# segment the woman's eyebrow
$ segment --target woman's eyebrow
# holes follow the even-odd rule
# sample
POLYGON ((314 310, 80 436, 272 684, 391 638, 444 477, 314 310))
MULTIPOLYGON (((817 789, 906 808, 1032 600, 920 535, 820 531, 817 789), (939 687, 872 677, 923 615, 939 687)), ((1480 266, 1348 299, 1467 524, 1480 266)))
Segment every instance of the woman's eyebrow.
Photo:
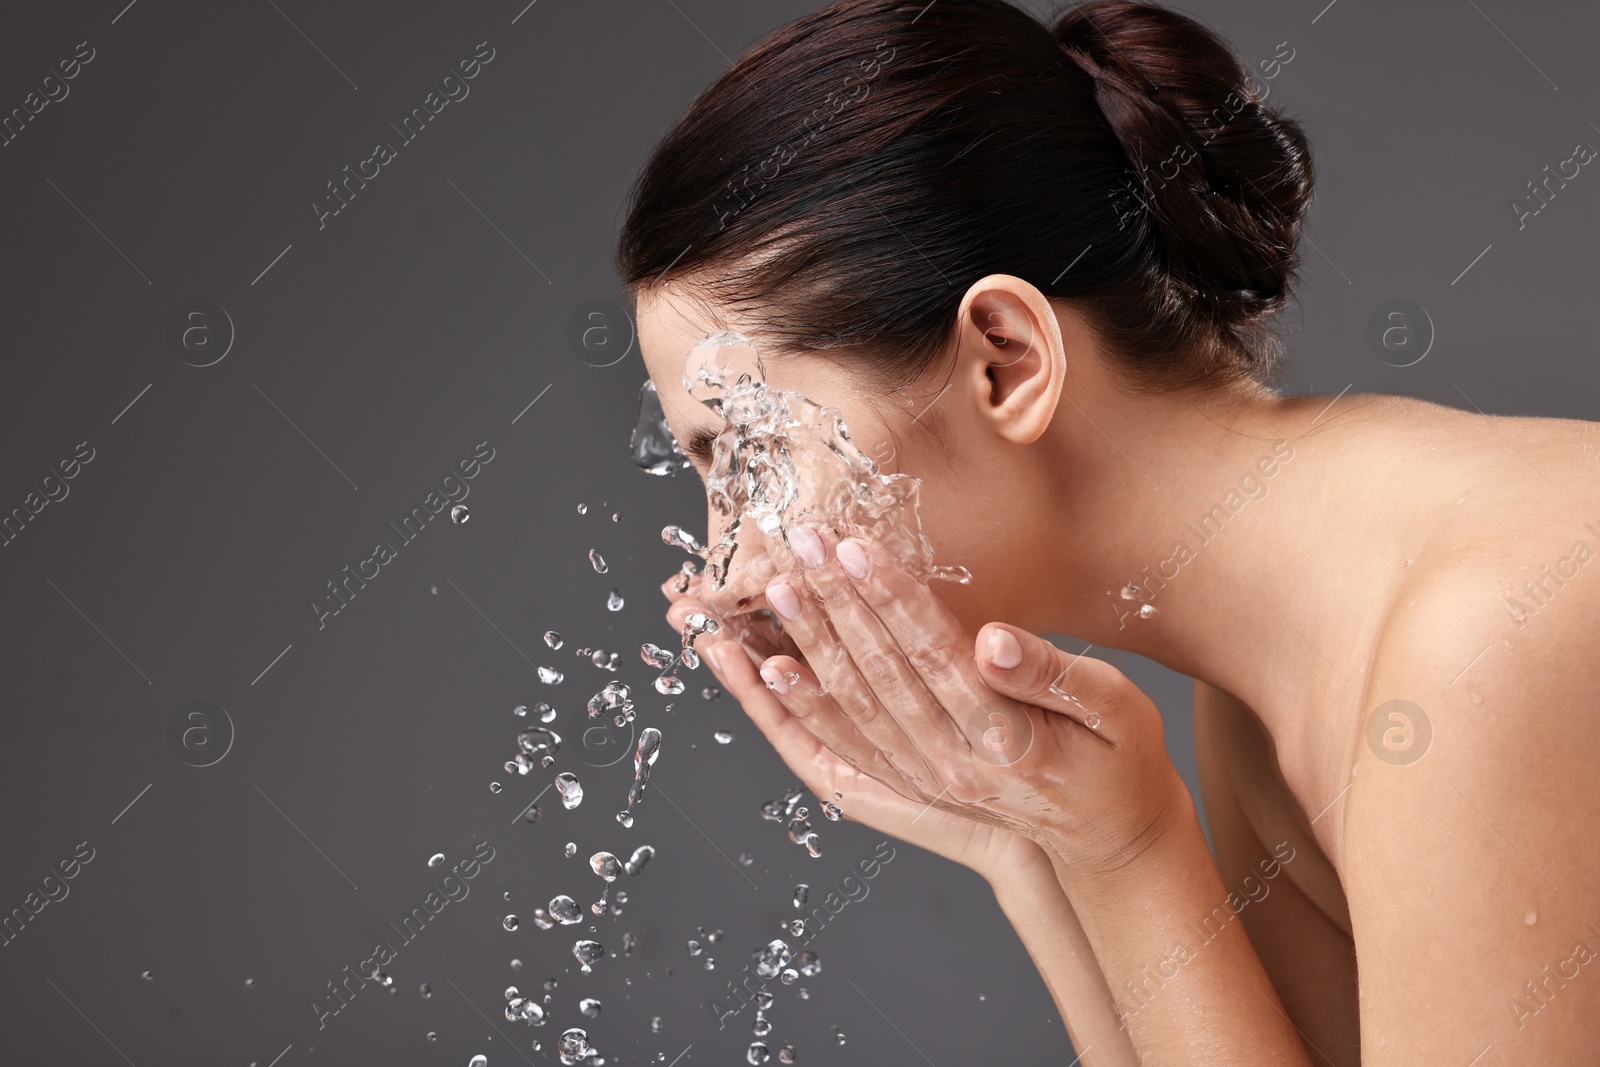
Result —
POLYGON ((687 440, 683 445, 684 451, 692 457, 709 462, 712 457, 714 443, 719 435, 720 431, 707 428, 698 428, 690 432, 687 440))

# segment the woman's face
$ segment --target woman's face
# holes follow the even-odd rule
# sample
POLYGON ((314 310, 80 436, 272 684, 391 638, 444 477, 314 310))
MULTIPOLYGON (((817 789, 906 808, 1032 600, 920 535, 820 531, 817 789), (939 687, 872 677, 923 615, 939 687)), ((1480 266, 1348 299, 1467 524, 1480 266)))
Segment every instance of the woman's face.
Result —
MULTIPOLYGON (((980 420, 970 416, 958 372, 941 394, 941 383, 917 384, 895 394, 866 395, 861 377, 848 369, 848 352, 839 362, 816 355, 778 356, 762 351, 765 383, 841 412, 853 444, 885 473, 901 472, 921 479, 921 525, 934 550, 933 563, 966 566, 973 576, 969 586, 941 580, 931 585, 971 633, 992 619, 1028 625, 1018 606, 1027 602, 1027 529, 1024 478, 1015 453, 985 439, 980 420), (937 398, 941 441, 913 424, 937 398)), ((717 414, 686 392, 682 379, 684 357, 713 330, 729 328, 742 332, 760 346, 760 325, 712 321, 703 303, 685 296, 681 288, 640 293, 637 311, 639 338, 644 359, 671 430, 704 481, 711 465, 710 442, 727 426, 717 414)), ((765 585, 778 572, 769 559, 767 538, 750 523, 744 523, 721 591, 703 581, 699 598, 721 617, 766 608, 765 585)), ((707 545, 716 545, 728 520, 708 505, 707 545)), ((772 559, 788 560, 782 548, 772 551, 772 559)))

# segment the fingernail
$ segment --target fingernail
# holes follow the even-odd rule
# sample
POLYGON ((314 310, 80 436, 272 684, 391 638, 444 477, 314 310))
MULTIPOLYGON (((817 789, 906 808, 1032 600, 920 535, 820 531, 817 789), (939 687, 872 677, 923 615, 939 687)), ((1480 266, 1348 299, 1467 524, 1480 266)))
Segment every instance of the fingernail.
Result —
POLYGON ((795 526, 788 530, 788 541, 792 552, 804 565, 813 568, 821 565, 824 560, 824 547, 820 538, 807 526, 795 526))
POLYGON ((1010 669, 1019 665, 1022 659, 1022 649, 1015 636, 1008 630, 997 628, 991 631, 989 638, 991 664, 997 668, 1010 669))
POLYGON ((784 581, 776 581, 766 587, 766 594, 768 602, 783 619, 792 620, 798 617, 801 611, 801 605, 799 597, 795 590, 784 581))
POLYGON ((864 550, 858 542, 846 539, 838 544, 835 551, 841 566, 855 579, 865 579, 869 570, 869 560, 864 550))
POLYGON ((767 666, 761 669, 760 674, 768 688, 781 695, 787 694, 790 689, 790 685, 784 678, 781 672, 774 667, 767 666))

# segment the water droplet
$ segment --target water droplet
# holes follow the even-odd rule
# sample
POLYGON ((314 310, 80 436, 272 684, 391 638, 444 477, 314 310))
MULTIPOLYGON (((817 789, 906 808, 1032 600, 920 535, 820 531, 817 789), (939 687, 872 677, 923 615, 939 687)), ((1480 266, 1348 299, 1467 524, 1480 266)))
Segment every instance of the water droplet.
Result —
POLYGON ((437 1042, 438 1036, 436 1032, 429 1031, 426 1035, 426 1040, 431 1043, 437 1042))
POLYGON ((560 684, 564 680, 564 676, 562 672, 552 667, 546 666, 540 666, 537 670, 537 675, 540 681, 545 684, 554 685, 560 684))
POLYGON ((247 989, 254 990, 257 986, 256 980, 253 978, 247 978, 244 980, 244 984, 247 989))
POLYGON ((570 772, 562 772, 555 777, 555 786, 560 795, 564 808, 570 810, 576 808, 583 800, 583 788, 576 776, 570 772))
POLYGON ((654 1016, 651 1020, 651 1033, 658 1033, 662 1032, 663 1024, 661 1016, 654 1016))
POLYGON ((586 514, 588 509, 586 504, 581 502, 577 504, 576 511, 581 515, 586 514))
POLYGON ((767 1063, 770 1058, 769 1051, 766 1045, 758 1041, 751 1044, 748 1049, 746 1058, 749 1064, 756 1065, 767 1063))
POLYGON ((468 1067, 487 1067, 488 1060, 485 1055, 479 1054, 473 1056, 469 1061, 468 1067))
POLYGON ((502 923, 505 930, 509 932, 517 930, 519 926, 519 921, 516 915, 512 914, 508 914, 503 918, 502 923))
POLYGON ((719 687, 712 686, 703 688, 701 692, 702 699, 707 701, 716 700, 723 694, 719 687))
POLYGON ((802 975, 808 977, 813 977, 821 973, 822 966, 817 954, 809 950, 803 950, 796 956, 794 961, 802 975))
POLYGON ((663 669, 672 665, 675 659, 675 654, 652 643, 646 642, 640 646, 641 659, 647 664, 657 669, 663 669))
POLYGON ((793 906, 798 909, 804 908, 807 902, 809 890, 809 885, 805 883, 800 883, 795 888, 793 898, 793 906))
POLYGON ((1088 712, 1085 717, 1084 722, 1087 727, 1092 730, 1096 730, 1101 724, 1102 720, 1100 714, 1093 712, 1088 712))
POLYGON ((553 650, 557 650, 563 647, 564 641, 560 634, 553 630, 547 630, 544 635, 544 640, 548 647, 553 650))
POLYGON ((837 1044, 843 1046, 846 1042, 846 1036, 839 1026, 836 1024, 830 1027, 831 1032, 834 1034, 837 1044))
POLYGON ((785 930, 793 936, 800 936, 804 934, 805 928, 805 921, 799 918, 788 920, 782 924, 785 930))
POLYGON ((558 1050, 563 1060, 578 1060, 584 1058, 588 1050, 588 1036, 582 1028, 570 1028, 562 1034, 558 1046, 558 1050))
POLYGON ((625 810, 617 813, 616 818, 617 822, 625 828, 631 828, 634 822, 634 818, 630 812, 625 810))
POLYGON ((714 733, 713 737, 717 743, 725 745, 731 743, 735 736, 729 731, 723 730, 719 730, 714 733))
POLYGON ((469 509, 464 505, 458 504, 451 508, 450 517, 452 522, 459 525, 464 524, 469 520, 470 516, 469 509))
POLYGON ((586 1016, 593 1018, 598 1017, 602 1006, 600 1000, 593 998, 585 998, 579 1001, 579 1010, 586 1016))
POLYGON ((698 542, 693 535, 676 525, 669 525, 664 527, 661 533, 663 542, 670 546, 679 547, 692 554, 702 557, 706 555, 707 551, 706 547, 698 542))
POLYGON ((608 593, 607 604, 607 609, 612 612, 617 612, 622 610, 624 606, 624 599, 618 590, 613 589, 608 593))
POLYGON ((575 842, 568 842, 564 848, 564 856, 569 859, 574 857, 577 853, 577 846, 575 842))
POLYGON ((548 908, 550 915, 563 925, 572 925, 582 921, 582 909, 572 897, 562 894, 554 897, 550 900, 548 908))
POLYGON ((595 874, 608 883, 612 882, 623 873, 622 865, 614 854, 602 851, 594 854, 590 860, 590 865, 595 874))
POLYGON ((592 940, 585 939, 574 942, 573 954, 580 964, 583 973, 591 973, 592 969, 591 964, 604 957, 604 948, 597 942, 592 940))
POLYGON ((655 854, 656 850, 651 845, 641 845, 636 848, 624 865, 624 869, 631 876, 635 876, 641 873, 645 865, 655 854))
POLYGON ((595 572, 601 574, 606 574, 609 568, 605 560, 597 549, 591 549, 587 555, 595 572))
POLYGON ((1137 610, 1137 615, 1141 618, 1148 619, 1158 614, 1158 609, 1152 605, 1148 604, 1144 604, 1137 610))
POLYGON ((513 958, 509 964, 514 971, 520 971, 522 968, 522 961, 519 959, 513 958))
POLYGON ((534 710, 537 714, 539 719, 542 723, 548 723, 554 721, 557 715, 556 709, 552 705, 542 702, 534 706, 534 710))
POLYGON ((154 976, 152 971, 146 970, 141 973, 141 978, 146 981, 153 981, 154 976))
POLYGON ((756 961, 755 970, 758 977, 770 979, 776 977, 789 962, 792 956, 792 951, 787 943, 781 939, 774 939, 763 948, 752 953, 756 961))
POLYGON ((1120 595, 1123 600, 1135 600, 1139 598, 1140 588, 1136 585, 1130 583, 1121 588, 1120 595))
POLYGON ((489 789, 492 793, 497 794, 501 792, 503 787, 499 782, 496 781, 489 784, 489 789))
POLYGON ((777 1052, 777 1060, 783 1064, 793 1064, 797 1061, 795 1051, 792 1045, 786 1045, 777 1052))
POLYGON ((837 805, 831 802, 825 802, 822 806, 822 811, 825 817, 831 821, 839 821, 843 816, 842 809, 837 805))
POLYGON ((686 687, 683 681, 675 675, 664 675, 657 678, 654 684, 657 691, 665 695, 678 695, 684 692, 686 687))
POLYGON ((513 715, 519 717, 525 717, 528 713, 528 709, 526 705, 519 705, 513 708, 513 715))
POLYGON ((430 868, 435 868, 440 866, 445 862, 445 857, 443 853, 435 853, 428 859, 427 864, 430 868))
POLYGON ((419 987, 419 993, 422 998, 426 999, 431 998, 432 994, 431 986, 427 983, 421 983, 419 987))

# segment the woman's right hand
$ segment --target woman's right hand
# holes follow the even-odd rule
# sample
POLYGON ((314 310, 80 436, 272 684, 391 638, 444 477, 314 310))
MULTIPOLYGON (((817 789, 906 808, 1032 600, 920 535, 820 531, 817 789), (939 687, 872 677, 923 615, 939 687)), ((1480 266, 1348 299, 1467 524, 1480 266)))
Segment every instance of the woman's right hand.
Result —
MULTIPOLYGON (((867 773, 846 763, 783 706, 758 674, 759 664, 771 655, 782 654, 805 660, 788 636, 765 627, 741 625, 743 619, 717 620, 723 624, 716 634, 702 634, 694 644, 726 692, 736 700, 780 755, 788 767, 820 801, 837 803, 846 817, 970 868, 992 882, 998 877, 1015 878, 1028 874, 1053 873, 1048 856, 1038 845, 1008 830, 907 799, 867 773), (723 651, 730 653, 725 664, 718 661, 723 651)), ((676 575, 661 586, 671 603, 666 618, 680 634, 690 613, 711 614, 697 596, 701 576, 693 577, 684 593, 673 588, 679 580, 676 575)))

